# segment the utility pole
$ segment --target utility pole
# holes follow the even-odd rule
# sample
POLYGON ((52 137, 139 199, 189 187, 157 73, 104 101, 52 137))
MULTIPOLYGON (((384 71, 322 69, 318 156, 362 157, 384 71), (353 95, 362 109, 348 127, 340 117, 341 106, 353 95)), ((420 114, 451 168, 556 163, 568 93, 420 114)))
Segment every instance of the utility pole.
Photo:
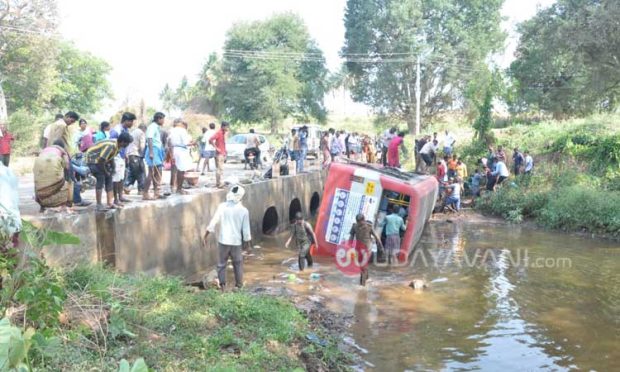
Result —
POLYGON ((420 56, 418 53, 416 64, 416 89, 415 93, 416 97, 416 121, 415 134, 417 137, 420 133, 420 103, 421 99, 420 78, 421 73, 420 70, 420 56))

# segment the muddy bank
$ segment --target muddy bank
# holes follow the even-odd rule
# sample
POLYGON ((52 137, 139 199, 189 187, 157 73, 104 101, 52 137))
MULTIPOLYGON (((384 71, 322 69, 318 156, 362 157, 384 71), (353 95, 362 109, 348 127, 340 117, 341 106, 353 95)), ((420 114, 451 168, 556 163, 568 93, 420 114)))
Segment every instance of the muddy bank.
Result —
POLYGON ((306 317, 311 328, 314 332, 306 335, 305 343, 299 346, 301 350, 300 357, 308 371, 322 371, 343 370, 347 368, 362 369, 370 364, 363 359, 364 349, 355 344, 349 330, 355 321, 353 315, 337 313, 328 309, 325 305, 325 297, 316 294, 312 295, 301 295, 288 288, 284 287, 258 286, 250 289, 250 294, 263 295, 279 297, 291 302, 306 317), (343 353, 348 356, 349 360, 323 360, 328 350, 321 350, 330 347, 329 343, 335 343, 335 347, 343 353), (312 346, 319 351, 314 354, 303 351, 306 346, 312 346))

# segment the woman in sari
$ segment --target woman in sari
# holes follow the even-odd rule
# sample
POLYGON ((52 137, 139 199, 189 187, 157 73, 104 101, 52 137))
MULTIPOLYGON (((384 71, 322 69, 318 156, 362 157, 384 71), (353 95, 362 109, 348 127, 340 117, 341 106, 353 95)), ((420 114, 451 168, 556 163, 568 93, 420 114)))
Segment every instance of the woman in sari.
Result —
POLYGON ((71 166, 70 157, 66 150, 62 141, 56 141, 53 145, 43 149, 34 163, 35 198, 40 207, 42 212, 47 208, 63 207, 65 206, 69 207, 72 201, 72 187, 70 173, 71 166))

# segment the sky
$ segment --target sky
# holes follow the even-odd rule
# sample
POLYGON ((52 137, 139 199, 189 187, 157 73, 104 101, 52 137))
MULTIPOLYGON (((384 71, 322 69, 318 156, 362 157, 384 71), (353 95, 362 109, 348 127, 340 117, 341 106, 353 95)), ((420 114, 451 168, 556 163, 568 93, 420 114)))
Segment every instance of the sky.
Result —
MULTIPOLYGON (((210 52, 221 52, 227 30, 236 22, 263 19, 275 13, 290 11, 299 14, 305 21, 311 35, 318 43, 326 56, 328 68, 335 70, 340 62, 338 55, 344 40, 344 27, 343 20, 346 0, 227 0, 223 1, 205 0, 58 0, 60 17, 60 32, 63 37, 74 42, 76 46, 106 60, 113 68, 110 78, 115 98, 103 110, 111 110, 126 100, 136 102, 144 98, 147 105, 159 108, 159 93, 167 82, 174 87, 184 75, 193 81, 210 52)), ((517 23, 533 16, 539 6, 549 6, 554 0, 506 0, 502 12, 506 20, 502 26, 514 36, 507 40, 507 52, 499 58, 500 63, 506 65, 510 62, 516 43, 513 30, 517 23)))

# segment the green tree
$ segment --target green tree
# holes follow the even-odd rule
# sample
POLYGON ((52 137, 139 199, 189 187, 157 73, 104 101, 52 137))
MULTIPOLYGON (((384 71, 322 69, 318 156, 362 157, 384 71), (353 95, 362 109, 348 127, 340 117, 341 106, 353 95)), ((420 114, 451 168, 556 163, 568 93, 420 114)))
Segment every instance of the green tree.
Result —
POLYGON ((493 107, 492 103, 493 95, 491 90, 487 90, 485 94, 484 100, 478 108, 479 115, 473 125, 475 130, 475 134, 476 138, 480 141, 484 141, 489 130, 490 130, 492 123, 492 113, 493 107))
POLYGON ((12 0, 8 1, 0 1, 0 120, 6 120, 9 112, 22 108, 37 110, 49 99, 52 90, 54 75, 53 65, 56 54, 51 36, 56 30, 57 11, 55 0, 12 0))
POLYGON ((177 88, 173 90, 167 83, 164 88, 160 93, 160 98, 164 105, 164 109, 168 110, 175 108, 184 111, 192 105, 194 98, 196 87, 190 84, 187 77, 183 76, 177 88))
POLYGON ((516 54, 516 59, 510 66, 509 73, 513 81, 514 98, 510 103, 512 111, 518 112, 536 109, 561 117, 572 115, 585 115, 598 111, 612 111, 618 107, 618 96, 620 92, 620 26, 618 22, 620 15, 620 7, 617 0, 559 0, 554 5, 538 12, 536 16, 519 25, 520 39, 516 54))
POLYGON ((326 111, 322 100, 327 88, 325 82, 327 72, 323 55, 313 39, 312 40, 302 19, 291 12, 274 16, 264 21, 237 23, 227 33, 221 71, 216 91, 217 99, 222 114, 228 117, 234 122, 270 122, 272 132, 276 132, 283 119, 289 117, 304 119, 314 118, 321 121, 326 119, 326 111))
POLYGON ((80 50, 68 42, 60 42, 58 61, 56 67, 58 74, 57 81, 50 104, 51 108, 58 111, 74 110, 84 114, 97 112, 101 107, 103 99, 112 98, 111 88, 107 77, 111 71, 111 67, 106 61, 91 54, 80 50))
POLYGON ((353 78, 351 89, 353 99, 371 106, 380 114, 388 115, 406 121, 411 131, 415 128, 416 101, 415 97, 416 57, 421 56, 421 114, 428 119, 442 111, 465 105, 464 92, 469 83, 477 79, 481 72, 488 71, 487 57, 501 48, 506 35, 500 29, 502 0, 348 0, 345 17, 345 44, 342 50, 348 71, 353 78))

